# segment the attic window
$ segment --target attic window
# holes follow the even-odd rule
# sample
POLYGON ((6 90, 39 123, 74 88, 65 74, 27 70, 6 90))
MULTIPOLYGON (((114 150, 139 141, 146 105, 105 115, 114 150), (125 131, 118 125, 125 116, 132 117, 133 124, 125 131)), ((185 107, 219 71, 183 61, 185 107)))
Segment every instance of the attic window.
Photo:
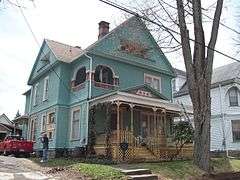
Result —
POLYGON ((120 50, 131 54, 139 56, 145 58, 147 57, 147 53, 148 49, 143 45, 139 43, 126 40, 121 40, 120 45, 120 50))
POLYGON ((81 84, 86 81, 86 67, 81 67, 83 68, 80 68, 77 72, 75 79, 74 85, 76 86, 80 84, 81 84))
POLYGON ((114 83, 113 73, 111 69, 109 67, 100 65, 96 67, 94 76, 94 80, 97 82, 105 83, 108 84, 113 85, 114 83))

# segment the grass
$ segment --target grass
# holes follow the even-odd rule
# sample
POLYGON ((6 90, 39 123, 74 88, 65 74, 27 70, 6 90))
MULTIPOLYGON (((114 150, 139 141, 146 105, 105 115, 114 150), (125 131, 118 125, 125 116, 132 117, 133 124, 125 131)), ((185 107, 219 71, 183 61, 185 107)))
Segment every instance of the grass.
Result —
POLYGON ((73 166, 73 170, 74 169, 80 172, 80 173, 90 177, 94 179, 103 179, 107 180, 118 179, 125 179, 123 174, 118 170, 110 166, 106 165, 94 164, 78 163, 73 166))
MULTIPOLYGON (((117 167, 121 167, 125 168, 128 167, 129 169, 138 168, 143 168, 150 169, 153 173, 158 174, 165 179, 187 179, 194 178, 202 176, 205 173, 202 171, 194 165, 193 165, 192 161, 172 161, 170 162, 149 163, 128 164, 123 166, 121 165, 117 165, 117 167)), ((240 160, 238 159, 213 158, 211 162, 214 168, 214 173, 229 172, 233 172, 240 171, 240 160)))
MULTIPOLYGON (((192 161, 173 161, 169 162, 149 163, 122 164, 114 165, 105 165, 94 163, 94 161, 89 162, 82 159, 75 159, 59 158, 52 159, 46 164, 41 166, 53 167, 66 166, 70 167, 75 170, 80 172, 83 175, 90 177, 94 179, 104 179, 108 180, 115 179, 125 179, 126 177, 119 171, 115 168, 128 168, 126 169, 143 168, 150 169, 154 173, 159 175, 165 179, 188 179, 201 176, 205 173, 193 165, 192 161)), ((214 173, 229 172, 233 172, 240 171, 240 159, 213 158, 211 162, 214 169, 214 173)), ((39 163, 39 159, 33 158, 32 160, 39 163)))
POLYGON ((150 169, 154 174, 158 174, 162 177, 166 178, 167 179, 188 179, 191 177, 200 176, 204 173, 192 164, 192 161, 172 161, 170 162, 151 163, 143 163, 133 164, 129 164, 126 166, 130 169, 139 168, 143 168, 150 169))
POLYGON ((62 158, 48 159, 50 160, 46 163, 40 163, 40 160, 42 159, 36 158, 31 158, 31 160, 40 165, 44 167, 63 167, 70 166, 83 161, 82 159, 77 159, 79 158, 74 159, 70 158, 62 158))

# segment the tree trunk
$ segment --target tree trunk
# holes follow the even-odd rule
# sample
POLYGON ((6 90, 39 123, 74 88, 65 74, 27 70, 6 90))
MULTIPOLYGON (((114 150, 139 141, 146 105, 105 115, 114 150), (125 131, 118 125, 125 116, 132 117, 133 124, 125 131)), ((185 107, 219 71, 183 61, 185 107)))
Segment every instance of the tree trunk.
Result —
MULTIPOLYGON (((208 172, 210 172, 211 168, 210 167, 210 130, 211 106, 210 91, 207 87, 204 92, 200 94, 198 94, 198 99, 200 100, 193 99, 195 105, 193 106, 194 116, 194 123, 195 127, 194 138, 194 164, 198 166, 200 168, 208 172)), ((201 84, 198 88, 203 88, 201 84)))

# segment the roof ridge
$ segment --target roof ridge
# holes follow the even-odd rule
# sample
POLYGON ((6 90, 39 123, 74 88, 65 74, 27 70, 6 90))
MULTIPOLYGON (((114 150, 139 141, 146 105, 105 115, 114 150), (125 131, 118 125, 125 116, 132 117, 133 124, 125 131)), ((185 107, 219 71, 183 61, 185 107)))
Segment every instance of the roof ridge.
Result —
POLYGON ((44 39, 47 41, 51 41, 55 43, 61 44, 67 46, 80 49, 80 50, 84 50, 79 46, 74 46, 64 43, 54 40, 48 39, 44 39))
POLYGON ((86 52, 96 45, 98 43, 102 41, 107 38, 107 37, 113 33, 125 23, 126 23, 132 19, 135 18, 137 18, 137 16, 133 16, 129 18, 124 21, 118 25, 106 34, 106 35, 99 39, 94 42, 88 46, 84 49, 83 49, 81 54, 74 59, 74 60, 80 57, 86 52))

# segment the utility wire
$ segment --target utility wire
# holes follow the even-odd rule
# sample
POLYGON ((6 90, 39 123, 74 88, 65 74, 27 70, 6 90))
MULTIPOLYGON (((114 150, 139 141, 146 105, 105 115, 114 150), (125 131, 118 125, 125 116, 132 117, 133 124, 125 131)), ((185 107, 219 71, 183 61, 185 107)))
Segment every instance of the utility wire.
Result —
MULTIPOLYGON (((139 14, 138 13, 126 8, 126 7, 121 6, 116 3, 106 0, 98 0, 100 1, 111 6, 116 8, 133 15, 145 20, 162 28, 169 32, 171 32, 178 35, 182 35, 180 33, 168 27, 167 27, 161 23, 161 24, 154 21, 145 16, 143 16, 139 14)), ((189 38, 189 40, 198 44, 203 45, 207 48, 218 53, 219 54, 224 56, 230 59, 234 60, 238 62, 240 62, 240 59, 238 59, 227 54, 218 50, 211 48, 206 45, 196 41, 197 40, 195 40, 191 38, 189 38)))
MULTIPOLYGON (((39 47, 40 49, 41 47, 41 45, 38 40, 29 22, 22 9, 19 3, 18 4, 18 0, 16 0, 16 2, 18 6, 16 6, 20 9, 21 15, 22 15, 24 20, 28 27, 28 28, 30 31, 35 41, 39 47)), ((66 89, 68 91, 74 95, 74 96, 78 98, 65 83, 61 78, 57 72, 55 70, 53 66, 49 60, 49 64, 51 69, 55 74, 60 81, 66 89)), ((44 51, 43 49, 43 54, 46 56, 48 54, 44 52, 44 51)))

